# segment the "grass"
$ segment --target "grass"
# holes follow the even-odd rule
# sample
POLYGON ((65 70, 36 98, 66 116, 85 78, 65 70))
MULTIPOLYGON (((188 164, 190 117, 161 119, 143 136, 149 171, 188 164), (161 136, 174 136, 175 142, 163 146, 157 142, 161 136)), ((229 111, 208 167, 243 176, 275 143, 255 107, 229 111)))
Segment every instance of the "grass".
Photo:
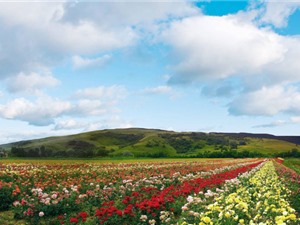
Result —
POLYGON ((298 173, 299 175, 300 173, 300 159, 298 158, 287 158, 289 159, 285 159, 283 164, 288 167, 292 169, 298 173))
POLYGON ((3 225, 23 225, 27 223, 23 220, 16 220, 14 219, 14 215, 12 211, 3 211, 5 212, 0 212, 0 224, 3 225))
POLYGON ((260 152, 265 154, 269 154, 283 152, 287 152, 294 148, 295 148, 299 147, 295 144, 289 142, 273 139, 267 139, 251 138, 247 138, 246 141, 247 141, 247 145, 240 146, 239 145, 238 150, 244 150, 260 152))

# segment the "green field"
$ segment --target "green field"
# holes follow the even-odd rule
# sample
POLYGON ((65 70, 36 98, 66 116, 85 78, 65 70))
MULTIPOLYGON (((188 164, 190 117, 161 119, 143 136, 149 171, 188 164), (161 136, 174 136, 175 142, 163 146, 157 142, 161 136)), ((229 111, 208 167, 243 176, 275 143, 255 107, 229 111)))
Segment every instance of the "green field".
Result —
POLYGON ((289 159, 285 159, 283 164, 288 167, 292 169, 298 173, 299 175, 300 173, 300 159, 298 158, 287 158, 289 159))
POLYGON ((0 212, 0 224, 3 225, 22 225, 26 224, 24 220, 15 220, 14 217, 13 211, 3 211, 5 212, 0 212))
POLYGON ((262 152, 267 154, 271 154, 275 152, 287 152, 294 148, 298 148, 299 147, 295 144, 285 141, 273 139, 269 139, 261 138, 263 139, 255 138, 246 138, 247 145, 243 146, 239 146, 239 150, 257 151, 262 152))

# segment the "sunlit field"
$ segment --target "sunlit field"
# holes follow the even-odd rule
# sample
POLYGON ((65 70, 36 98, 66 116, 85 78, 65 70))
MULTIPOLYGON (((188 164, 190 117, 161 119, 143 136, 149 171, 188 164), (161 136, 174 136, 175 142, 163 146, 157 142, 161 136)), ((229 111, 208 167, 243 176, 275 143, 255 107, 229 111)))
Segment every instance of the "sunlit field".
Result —
POLYGON ((18 160, 2 160, 0 164, 0 199, 0 224, 126 224, 252 224, 299 224, 299 203, 291 200, 299 197, 299 188, 300 176, 292 170, 282 165, 281 160, 245 159, 210 159, 190 160, 168 159, 164 160, 149 159, 137 161, 133 160, 18 160))

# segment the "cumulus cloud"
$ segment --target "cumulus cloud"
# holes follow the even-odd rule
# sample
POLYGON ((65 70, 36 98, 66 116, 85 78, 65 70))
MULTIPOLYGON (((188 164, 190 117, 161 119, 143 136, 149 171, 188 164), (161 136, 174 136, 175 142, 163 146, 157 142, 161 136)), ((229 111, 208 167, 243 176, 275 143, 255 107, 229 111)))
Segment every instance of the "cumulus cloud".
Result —
POLYGON ((128 128, 133 127, 133 123, 129 121, 124 120, 118 116, 112 116, 112 117, 91 123, 87 124, 85 131, 90 131, 102 129, 106 129, 121 128, 128 128))
POLYGON ((261 12, 261 17, 259 21, 264 24, 271 24, 277 28, 281 28, 287 26, 289 16, 293 14, 296 10, 300 8, 300 2, 298 1, 276 1, 270 0, 272 1, 267 0, 269 1, 263 1, 264 5, 263 12, 261 12))
POLYGON ((65 112, 71 109, 71 104, 68 102, 46 96, 41 97, 37 97, 36 101, 30 101, 24 98, 17 98, 3 105, 0 105, 0 117, 7 119, 11 119, 25 121, 32 125, 41 126, 46 126, 53 123, 55 118, 61 115, 65 112))
POLYGON ((68 112, 68 113, 72 115, 79 116, 99 116, 103 115, 107 113, 114 112, 118 112, 113 107, 115 104, 115 102, 107 102, 100 100, 93 100, 87 99, 83 99, 78 101, 73 105, 72 109, 68 112))
POLYGON ((253 126, 253 128, 268 128, 279 127, 287 124, 287 121, 283 120, 277 120, 275 121, 274 121, 270 123, 264 124, 253 126))
POLYGON ((102 99, 100 98, 118 99, 126 97, 127 93, 126 87, 118 85, 114 85, 112 86, 107 87, 105 86, 101 86, 90 88, 81 89, 76 92, 75 97, 79 98, 92 99, 102 99))
POLYGON ((228 80, 221 80, 213 83, 209 83, 205 86, 203 87, 201 92, 206 96, 211 97, 225 97, 229 98, 234 96, 236 93, 240 91, 239 85, 241 85, 237 82, 236 82, 228 80))
POLYGON ((142 90, 141 93, 147 95, 159 95, 163 94, 164 95, 168 95, 171 100, 174 100, 182 96, 182 93, 177 90, 175 90, 170 86, 164 85, 160 85, 162 86, 153 87, 149 87, 142 90))
POLYGON ((73 68, 75 69, 79 69, 95 67, 100 67, 106 65, 111 59, 112 58, 111 55, 105 55, 101 57, 93 58, 84 58, 80 56, 76 55, 77 56, 73 56, 72 60, 73 64, 73 68))
POLYGON ((286 113, 295 113, 299 112, 298 104, 300 93, 296 87, 300 80, 300 65, 297 61, 300 57, 300 38, 296 36, 283 36, 278 34, 270 28, 260 27, 254 22, 245 18, 239 14, 223 16, 208 16, 202 15, 185 18, 181 20, 172 22, 170 26, 162 32, 161 39, 172 48, 173 61, 170 65, 171 75, 168 81, 170 85, 178 84, 185 85, 197 84, 202 90, 202 94, 212 97, 225 97, 229 98, 228 110, 231 115, 271 116, 281 112, 286 113))
POLYGON ((157 87, 149 88, 145 88, 143 91, 143 93, 148 94, 164 94, 171 93, 173 91, 172 87, 168 86, 159 86, 157 87))
MULTIPOLYGON (((93 20, 90 14, 90 18, 84 18, 77 15, 78 20, 77 23, 71 23, 64 20, 64 16, 74 7, 68 7, 68 4, 61 2, 36 2, 14 3, 1 4, 0 17, 3 21, 3 25, 9 29, 12 29, 16 26, 27 35, 23 38, 31 37, 36 41, 30 43, 32 49, 39 48, 36 50, 41 50, 45 48, 49 51, 52 49, 46 47, 46 45, 53 48, 61 53, 68 53, 72 52, 83 53, 88 53, 106 50, 110 50, 116 48, 123 47, 132 42, 135 37, 134 32, 128 26, 124 28, 107 27, 101 26, 107 22, 105 21, 93 20)), ((102 3, 95 3, 96 8, 100 8, 102 3)), ((6 35, 13 35, 12 31, 6 35)))
POLYGON ((282 56, 286 51, 285 47, 281 43, 281 37, 273 32, 265 29, 260 29, 248 22, 240 21, 236 16, 224 16, 220 17, 214 16, 196 16, 174 22, 162 35, 164 41, 171 45, 178 60, 177 65, 173 67, 175 74, 170 80, 170 83, 188 83, 205 80, 222 79, 235 75, 257 73, 261 71, 264 66, 282 60, 282 56))
POLYGON ((124 128, 128 128, 133 126, 133 124, 132 123, 121 118, 117 115, 113 115, 115 116, 109 116, 106 118, 101 119, 103 120, 88 121, 90 120, 76 120, 72 119, 60 120, 55 124, 54 130, 69 130, 80 129, 86 132, 86 131, 90 131, 103 129, 124 128))
POLYGON ((71 2, 60 1, 56 2, 6 2, 1 4, 0 13, 0 32, 6 35, 1 35, 0 40, 0 78, 12 76, 21 72, 28 73, 35 71, 36 66, 52 67, 60 64, 71 55, 75 55, 75 68, 93 64, 97 64, 101 62, 101 58, 93 58, 89 55, 99 55, 109 51, 120 49, 135 45, 145 35, 160 29, 159 21, 165 21, 174 18, 181 18, 185 16, 194 14, 198 12, 197 8, 193 4, 184 1, 154 2, 86 2, 82 3, 78 2, 71 2), (86 58, 77 58, 84 54, 86 58))
POLYGON ((78 129, 84 127, 86 124, 82 122, 79 122, 73 119, 69 119, 67 120, 61 120, 56 123, 54 130, 67 130, 78 129))
POLYGON ((300 123, 300 116, 293 116, 295 117, 291 117, 290 120, 292 123, 300 123))
POLYGON ((118 27, 137 26, 145 28, 150 28, 146 26, 161 21, 166 21, 177 18, 181 18, 199 13, 200 10, 191 2, 183 0, 154 1, 149 1, 114 1, 110 2, 106 1, 101 3, 91 2, 78 3, 76 4, 72 3, 66 4, 66 10, 63 16, 63 20, 76 24, 81 20, 89 20, 102 22, 101 26, 108 27, 118 27))
MULTIPOLYGON (((115 114, 120 112, 117 106, 120 99, 125 97, 126 91, 125 87, 117 86, 106 87, 103 86, 95 88, 90 88, 79 90, 75 96, 78 97, 67 101, 65 100, 53 98, 43 94, 37 96, 35 100, 30 100, 23 98, 17 98, 10 101, 5 104, 0 105, 0 117, 7 119, 11 119, 25 121, 32 125, 41 126, 46 126, 54 123, 56 119, 65 116, 85 117, 88 116, 103 116, 107 114, 115 114)), ((69 123, 58 124, 58 127, 67 126, 71 126, 74 121, 68 122, 69 123)))
POLYGON ((20 92, 32 92, 34 93, 39 91, 44 88, 50 87, 54 87, 60 84, 60 81, 48 73, 44 75, 41 75, 37 73, 31 73, 27 74, 20 72, 17 76, 9 78, 6 80, 7 88, 8 91, 13 93, 20 92))
POLYGON ((299 106, 300 98, 300 94, 295 87, 284 88, 283 86, 273 86, 271 87, 264 87, 258 90, 251 92, 243 94, 232 101, 229 105, 229 112, 234 115, 250 115, 255 116, 260 115, 271 116, 277 114, 281 112, 294 113, 300 113, 300 104, 299 106))

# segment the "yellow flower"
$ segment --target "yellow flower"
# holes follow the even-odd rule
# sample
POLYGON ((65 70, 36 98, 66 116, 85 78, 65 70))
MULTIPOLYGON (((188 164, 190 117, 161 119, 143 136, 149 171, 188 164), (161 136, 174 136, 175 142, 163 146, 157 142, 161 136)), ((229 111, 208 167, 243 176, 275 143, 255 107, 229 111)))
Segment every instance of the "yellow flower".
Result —
POLYGON ((292 220, 296 220, 296 215, 295 214, 291 214, 287 216, 289 217, 288 218, 292 220))
POLYGON ((228 218, 232 215, 228 212, 226 212, 225 215, 226 218, 228 218))
POLYGON ((244 223, 244 219, 240 219, 239 222, 239 223, 243 225, 244 223))
POLYGON ((209 222, 210 224, 211 219, 208 217, 203 217, 202 220, 203 221, 208 224, 209 222))
POLYGON ((277 220, 276 223, 276 225, 286 225, 286 223, 281 220, 277 220))

